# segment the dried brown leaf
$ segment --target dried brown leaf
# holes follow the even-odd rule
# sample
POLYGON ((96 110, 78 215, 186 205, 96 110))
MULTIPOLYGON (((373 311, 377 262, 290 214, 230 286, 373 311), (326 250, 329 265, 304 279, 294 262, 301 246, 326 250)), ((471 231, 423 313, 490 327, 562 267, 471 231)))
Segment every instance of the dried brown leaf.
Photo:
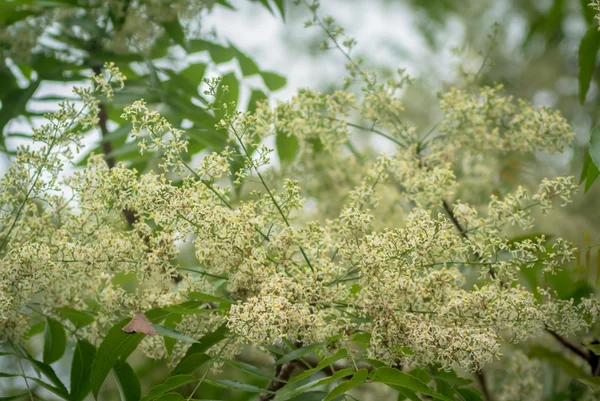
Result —
POLYGON ((128 324, 124 326, 121 330, 126 333, 143 333, 147 335, 156 335, 157 333, 151 321, 142 313, 138 313, 128 324))

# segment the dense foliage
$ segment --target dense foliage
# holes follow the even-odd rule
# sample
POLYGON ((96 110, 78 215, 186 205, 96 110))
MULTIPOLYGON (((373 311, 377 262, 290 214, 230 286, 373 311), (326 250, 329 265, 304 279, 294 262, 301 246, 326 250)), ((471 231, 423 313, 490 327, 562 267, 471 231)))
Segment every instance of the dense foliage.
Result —
MULTIPOLYGON (((356 43, 332 17, 321 17, 318 2, 296 2, 311 14, 306 26, 318 28, 325 38, 320 48, 337 50, 346 58, 347 75, 339 89, 324 93, 306 87, 287 101, 270 105, 263 90, 253 89, 248 105, 241 105, 237 73, 203 78, 210 63, 196 63, 187 55, 206 50, 214 65, 236 58, 242 76, 260 75, 269 91, 285 86, 285 78, 262 70, 236 47, 198 38, 194 31, 213 2, 123 2, 56 1, 39 3, 18 1, 3 4, 2 73, 9 85, 2 89, 2 128, 14 117, 37 118, 25 105, 45 81, 78 82, 84 73, 90 76, 39 125, 32 121, 32 133, 5 132, 4 139, 26 136, 27 144, 13 152, 4 142, 6 154, 15 154, 0 184, 0 338, 6 370, 0 373, 3 399, 116 399, 117 388, 122 400, 246 399, 307 400, 382 397, 449 400, 594 399, 600 382, 600 348, 596 339, 600 305, 593 289, 579 274, 590 265, 592 245, 580 251, 570 241, 535 231, 536 222, 570 203, 579 186, 574 176, 547 177, 536 184, 503 182, 500 166, 505 158, 566 151, 575 137, 571 126, 559 111, 505 94, 502 84, 476 86, 488 60, 464 82, 438 95, 441 119, 424 128, 406 123, 404 93, 413 80, 402 70, 385 80, 352 55, 356 43), (353 132, 364 132, 386 141, 387 153, 353 144, 353 132), (102 143, 86 152, 90 130, 102 133, 102 143), (174 51, 186 62, 176 67, 160 64, 174 51)), ((598 175, 600 131, 593 134, 583 175, 589 188, 598 175)), ((284 14, 284 2, 262 1, 264 8, 284 14)), ((590 85, 583 67, 580 85, 582 102, 590 85)), ((582 41, 581 67, 598 49, 585 53, 586 36, 582 41)))

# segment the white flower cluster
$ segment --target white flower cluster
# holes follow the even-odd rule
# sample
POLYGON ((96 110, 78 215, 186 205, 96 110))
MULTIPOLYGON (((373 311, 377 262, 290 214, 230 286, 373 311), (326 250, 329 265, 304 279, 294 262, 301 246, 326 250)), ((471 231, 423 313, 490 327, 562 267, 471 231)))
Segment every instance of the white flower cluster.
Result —
MULTIPOLYGON (((280 131, 297 137, 305 151, 297 158, 299 178, 308 170, 313 177, 344 177, 342 167, 327 164, 345 159, 337 150, 346 143, 349 125, 341 119, 355 107, 387 127, 393 125, 392 113, 400 107, 389 87, 373 85, 366 93, 366 105, 344 91, 328 96, 304 90, 295 99, 270 111, 265 103, 253 114, 236 112, 234 107, 218 107, 224 114, 217 127, 225 130, 235 149, 209 154, 193 167, 184 162, 185 134, 140 101, 125 109, 122 117, 131 121, 142 150, 161 151, 167 173, 138 173, 119 164, 109 169, 101 156, 90 156, 87 167, 62 183, 58 179, 66 152, 54 152, 77 139, 77 126, 95 124, 95 92, 78 91, 88 104, 81 115, 67 103, 35 137, 47 145, 41 151, 23 150, 2 182, 0 289, 0 337, 19 339, 26 331, 28 318, 37 311, 63 319, 55 308, 64 307, 93 311, 95 322, 77 332, 97 344, 109 326, 125 315, 187 301, 189 290, 228 296, 236 302, 230 309, 208 309, 206 314, 184 317, 173 325, 184 334, 197 337, 225 322, 237 340, 227 352, 235 352, 244 342, 263 348, 284 339, 304 344, 329 343, 329 351, 345 346, 360 356, 374 357, 388 364, 439 364, 445 368, 457 365, 474 371, 501 355, 502 345, 531 339, 548 327, 561 334, 585 329, 598 320, 598 303, 596 299, 559 300, 547 291, 544 303, 539 303, 532 292, 518 284, 518 270, 540 265, 548 275, 566 265, 575 256, 573 246, 560 239, 550 243, 543 237, 509 241, 504 231, 512 225, 528 228, 534 223, 529 210, 534 206, 548 212, 555 197, 567 203, 576 187, 572 178, 546 179, 532 196, 522 187, 513 194, 492 198, 486 216, 465 203, 447 204, 444 199, 458 183, 452 170, 456 155, 445 156, 439 143, 414 143, 415 130, 402 128, 389 137, 412 143, 395 154, 347 165, 365 176, 344 178, 345 195, 334 198, 338 212, 333 218, 305 218, 312 202, 329 204, 328 193, 313 189, 311 197, 287 174, 267 171, 270 151, 260 145, 261 140, 280 131), (252 191, 237 197, 220 178, 229 172, 232 157, 244 157, 244 167, 236 181, 252 184, 252 191), (199 268, 178 268, 177 259, 183 242, 192 242, 199 268), (399 217, 389 217, 380 194, 393 192, 399 217), (356 335, 370 333, 364 350, 351 345, 356 335), (128 231, 122 210, 134 212, 137 221, 128 231), (134 289, 118 284, 117 277, 136 277, 134 289), (306 145, 317 139, 324 145, 321 151, 306 145), (73 196, 67 200, 56 191, 66 187, 73 196)), ((515 112, 510 103, 487 92, 501 111, 467 100, 451 114, 472 116, 471 135, 498 130, 500 137, 537 136, 533 120, 554 130, 547 143, 538 138, 518 139, 536 149, 556 150, 570 133, 553 113, 515 112)), ((109 67, 110 77, 96 77, 94 90, 110 95, 110 82, 121 83, 122 77, 109 67)), ((160 341, 149 339, 142 346, 151 356, 166 357, 168 351, 160 341)), ((495 146, 482 150, 483 144, 472 138, 461 144, 462 151, 506 151, 495 146)), ((175 360, 186 348, 178 343, 171 355, 175 360)))
POLYGON ((540 401, 544 399, 544 385, 540 379, 541 375, 546 368, 540 359, 528 358, 526 354, 519 350, 515 350, 506 355, 503 360, 502 369, 493 372, 499 379, 494 387, 494 393, 499 401, 510 401, 523 400, 540 401))
POLYGON ((157 150, 163 152, 163 163, 161 167, 166 168, 174 166, 182 168, 181 155, 187 151, 187 141, 183 140, 184 132, 173 127, 166 119, 162 117, 155 111, 150 111, 143 100, 139 100, 124 108, 121 118, 131 122, 133 127, 132 134, 134 139, 139 139, 138 145, 142 154, 147 150, 157 150))
POLYGON ((332 151, 338 149, 341 144, 345 143, 349 134, 347 123, 339 118, 347 116, 355 101, 355 96, 347 92, 337 91, 331 95, 316 93, 307 89, 303 89, 289 102, 280 104, 276 109, 276 118, 275 127, 276 131, 295 136, 303 142, 312 139, 318 139, 327 150, 332 151))
POLYGON ((553 207, 552 198, 559 197, 562 201, 562 207, 571 202, 572 195, 578 187, 573 176, 567 177, 558 177, 552 180, 544 179, 540 185, 538 192, 532 195, 528 194, 527 190, 520 186, 514 194, 510 194, 499 200, 497 196, 491 195, 491 201, 488 208, 490 219, 502 225, 506 224, 517 225, 523 229, 529 229, 533 227, 533 218, 531 212, 531 207, 538 206, 545 215, 553 207))
POLYGON ((458 149, 464 149, 467 153, 504 152, 515 151, 524 152, 541 151, 552 153, 563 150, 573 139, 572 129, 559 112, 545 107, 536 107, 523 100, 514 101, 511 96, 502 96, 503 85, 492 87, 484 87, 476 97, 466 91, 454 88, 440 96, 440 107, 444 114, 444 118, 440 125, 440 130, 444 135, 444 142, 458 149))

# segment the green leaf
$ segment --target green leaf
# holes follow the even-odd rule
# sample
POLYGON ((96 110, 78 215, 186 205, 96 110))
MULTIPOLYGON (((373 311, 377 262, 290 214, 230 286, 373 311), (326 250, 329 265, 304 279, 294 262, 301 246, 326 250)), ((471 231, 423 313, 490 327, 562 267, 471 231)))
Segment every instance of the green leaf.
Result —
MULTIPOLYGON (((222 77, 221 83, 217 89, 217 95, 215 101, 215 107, 222 108, 222 103, 227 103, 229 107, 230 102, 238 103, 239 97, 239 83, 234 73, 228 73, 222 77), (224 90, 225 86, 229 87, 227 91, 224 90)), ((225 113, 221 110, 218 110, 214 112, 218 120, 222 119, 225 113)))
POLYGON ((587 168, 586 175, 586 180, 585 184, 584 193, 587 193, 600 174, 600 171, 594 162, 590 162, 587 168))
POLYGON ((596 179, 600 174, 600 126, 595 126, 592 130, 590 137, 588 149, 588 155, 584 164, 584 170, 582 173, 582 180, 585 176, 586 179, 585 192, 587 192, 596 179))
POLYGON ((66 307, 62 307, 60 308, 56 308, 56 311, 69 320, 77 327, 75 328, 81 328, 86 326, 90 324, 94 321, 94 317, 91 315, 85 312, 66 307))
POLYGON ((158 334, 164 337, 169 337, 181 341, 193 343, 199 342, 193 338, 183 334, 175 330, 158 324, 153 324, 154 327, 158 334))
POLYGON ((408 372, 407 373, 416 378, 422 382, 426 384, 430 382, 432 380, 431 375, 422 369, 420 368, 417 368, 413 369, 408 372))
POLYGON ((205 363, 209 361, 211 357, 204 353, 190 353, 188 349, 188 351, 182 360, 180 361, 171 374, 173 375, 189 373, 193 372, 205 363))
POLYGON ((278 132, 276 136, 276 147, 278 155, 280 159, 283 163, 290 163, 294 161, 299 150, 299 143, 297 138, 293 135, 288 135, 282 132, 278 132))
POLYGON ((121 396, 121 401, 140 401, 141 389, 139 379, 129 364, 125 361, 118 363, 113 367, 113 370, 121 396))
POLYGON ((132 129, 132 124, 130 123, 125 123, 107 135, 102 138, 104 142, 108 141, 112 141, 118 139, 124 139, 128 138, 130 133, 132 129))
POLYGON ((200 39, 196 39, 190 41, 188 48, 190 53, 208 51, 212 60, 217 64, 221 64, 229 61, 233 59, 235 55, 234 51, 230 48, 204 40, 200 39))
POLYGON ((312 375, 322 370, 331 365, 335 362, 346 357, 347 355, 347 349, 339 349, 333 356, 326 358, 319 362, 315 368, 310 369, 306 370, 295 377, 290 381, 295 382, 311 376, 312 375))
MULTIPOLYGON (((327 396, 327 392, 323 391, 312 391, 310 392, 306 392, 295 397, 289 400, 290 401, 321 401, 327 396)), ((341 401, 345 399, 343 397, 339 397, 334 401, 341 401)))
POLYGON ((596 355, 600 355, 600 344, 587 344, 584 346, 590 350, 596 355))
POLYGON ((211 310, 203 308, 198 308, 204 304, 198 301, 187 301, 180 304, 167 306, 168 307, 162 308, 172 314, 178 314, 182 315, 191 314, 204 313, 211 310))
POLYGON ((45 54, 43 53, 35 53, 31 58, 31 65, 39 75, 40 80, 47 80, 71 82, 79 75, 75 73, 87 67, 72 63, 66 62, 45 54), (65 79, 65 72, 71 72, 73 75, 65 79))
POLYGON ((0 401, 10 401, 23 399, 27 399, 28 396, 29 398, 29 392, 25 392, 23 393, 11 396, 4 397, 0 397, 0 401))
POLYGON ((589 142, 589 154, 592 160, 596 166, 600 166, 600 124, 592 129, 589 142))
POLYGON ((0 88, 0 99, 4 98, 5 95, 10 91, 18 87, 17 80, 12 72, 8 68, 0 69, 0 80, 3 84, 0 88))
POLYGON ((576 379, 580 382, 585 384, 594 390, 600 390, 600 377, 584 377, 576 379))
POLYGON ((40 361, 34 359, 28 356, 24 358, 29 361, 33 366, 37 370, 50 380, 51 383, 62 392, 67 393, 66 387, 64 385, 60 380, 51 366, 40 361))
POLYGON ((37 81, 31 82, 29 86, 23 89, 16 87, 11 90, 1 99, 2 103, 2 107, 0 110, 0 134, 2 134, 4 128, 10 120, 23 114, 26 110, 26 105, 40 85, 40 81, 38 79, 37 81))
POLYGON ((455 391, 453 387, 448 383, 445 381, 438 378, 436 378, 435 381, 436 387, 435 387, 437 392, 451 399, 454 398, 455 391))
POLYGON ((207 350, 214 345, 218 343, 223 339, 228 332, 226 325, 222 325, 214 331, 206 334, 200 339, 198 344, 192 345, 188 351, 192 349, 197 352, 203 352, 207 350))
POLYGON ((262 91, 253 89, 248 103, 247 110, 248 112, 253 113, 256 111, 258 103, 264 101, 268 99, 267 95, 262 91))
POLYGON ((590 26, 584 35, 580 42, 578 55, 579 67, 579 99, 581 104, 585 103, 586 96, 589 88, 593 73, 595 69, 597 53, 600 48, 600 32, 596 26, 590 26))
POLYGON ((184 78, 189 82, 196 85, 196 89, 201 84, 205 74, 207 66, 203 63, 196 63, 190 65, 186 68, 178 73, 178 75, 184 78))
MULTIPOLYGON (((171 46, 171 41, 170 36, 167 31, 166 35, 162 35, 157 39, 155 41, 150 53, 150 59, 157 59, 165 57, 168 53, 169 49, 171 46)), ((166 27, 165 30, 166 31, 166 27)))
MULTIPOLYGON (((165 327, 172 328, 176 328, 177 324, 181 322, 183 316, 174 314, 169 316, 168 316, 163 323, 165 327)), ((164 337, 164 340, 165 346, 169 355, 171 355, 176 341, 175 339, 168 337, 164 337)))
POLYGON ((270 4, 269 1, 270 0, 259 0, 262 5, 272 14, 274 14, 270 4))
POLYGON ((454 401, 449 398, 432 390, 430 387, 415 377, 407 373, 388 367, 382 367, 375 370, 371 375, 374 382, 381 382, 390 385, 402 387, 420 393, 424 394, 443 401, 454 401))
POLYGON ((265 84, 270 91, 275 91, 285 86, 288 80, 283 76, 273 72, 262 71, 260 74, 265 84))
POLYGON ((231 10, 235 10, 235 8, 226 0, 217 0, 216 4, 222 5, 222 6, 231 10))
POLYGON ((140 401, 148 401, 153 399, 158 396, 168 392, 188 383, 198 381, 198 378, 190 374, 185 374, 183 375, 179 375, 171 376, 164 382, 160 384, 153 387, 146 395, 142 397, 140 401))
POLYGON ((242 52, 230 42, 228 43, 233 52, 242 72, 243 76, 249 76, 257 74, 261 71, 256 64, 252 59, 242 52))
POLYGON ((275 362, 275 365, 278 365, 295 360, 323 346, 325 343, 317 343, 304 347, 298 348, 287 354, 286 354, 275 362))
POLYGON ((458 386, 458 387, 470 385, 472 382, 472 380, 463 378, 458 376, 454 370, 446 371, 441 369, 435 371, 434 375, 436 379, 442 380, 454 386, 458 386))
MULTIPOLYGON (((126 318, 113 326, 108 332, 98 350, 91 369, 91 385, 94 396, 96 398, 103 383, 111 368, 116 364, 119 359, 125 361, 130 354, 136 349, 138 344, 141 342, 145 335, 141 333, 128 334, 120 330, 132 319, 126 318)), ((159 308, 145 313, 148 319, 153 322, 162 320, 167 313, 159 308)))
POLYGON ((66 334, 63 326, 57 321, 51 318, 46 318, 47 322, 44 333, 43 363, 50 364, 60 359, 64 353, 66 348, 66 334))
POLYGON ((141 342, 145 335, 141 333, 130 334, 124 333, 121 329, 132 319, 126 318, 115 325, 109 330, 99 348, 93 363, 91 373, 91 387, 95 398, 97 398, 100 388, 109 371, 117 362, 120 357, 125 361, 127 356, 136 349, 138 344, 141 342))
POLYGON ((242 391, 256 393, 261 393, 274 394, 274 392, 266 389, 232 380, 210 380, 206 379, 203 381, 214 386, 224 388, 242 391))
POLYGON ((354 372, 354 368, 349 368, 341 370, 335 372, 330 376, 323 378, 315 380, 295 388, 290 387, 286 386, 281 390, 279 391, 277 399, 281 401, 288 400, 301 394, 312 388, 320 386, 331 383, 346 377, 351 376, 354 372))
POLYGON ((225 363, 230 366, 237 368, 245 372, 258 377, 274 381, 280 381, 280 380, 269 374, 265 372, 259 368, 253 365, 239 361, 229 360, 225 360, 225 363))
POLYGON ((106 158, 114 158, 118 157, 123 160, 127 160, 140 154, 140 149, 138 143, 140 142, 137 140, 132 142, 128 142, 120 146, 114 148, 110 153, 106 154, 106 158))
POLYGON ((559 352, 556 352, 544 347, 540 346, 532 346, 530 351, 527 355, 531 358, 536 358, 545 360, 558 367, 562 369, 566 373, 576 378, 580 377, 584 377, 587 375, 586 372, 559 352))
POLYGON ((42 333, 45 329, 45 322, 43 321, 36 324, 35 324, 29 328, 25 335, 26 338, 29 338, 35 335, 42 333))
POLYGON ((342 383, 336 387, 325 397, 324 401, 330 401, 336 397, 341 395, 345 393, 349 390, 358 386, 366 382, 369 372, 365 369, 360 369, 353 375, 351 379, 342 383))
POLYGON ((65 400, 70 400, 69 394, 67 393, 66 389, 58 387, 53 386, 45 382, 38 378, 32 377, 28 377, 29 380, 31 380, 35 382, 45 389, 64 399, 65 400))
POLYGON ((400 387, 396 387, 395 390, 399 393, 398 400, 399 401, 403 400, 408 399, 412 401, 421 401, 421 398, 414 392, 408 389, 400 387))
POLYGON ((462 388, 460 389, 456 389, 457 393, 461 396, 464 401, 483 401, 483 398, 480 392, 472 388, 462 388))
POLYGON ((223 298, 203 293, 199 292, 188 292, 188 297, 198 301, 207 302, 224 303, 231 304, 235 303, 233 301, 223 298))
POLYGON ((174 41, 185 49, 186 49, 185 34, 183 29, 177 18, 175 20, 167 22, 162 24, 165 29, 167 33, 174 41))
POLYGON ((192 372, 206 362, 211 359, 209 356, 204 353, 208 349, 222 340, 227 333, 227 329, 225 325, 221 325, 217 330, 208 333, 200 339, 198 343, 194 343, 188 350, 185 355, 173 371, 172 375, 187 373, 191 373, 192 372))
POLYGON ((70 378, 70 396, 72 401, 83 401, 91 389, 90 380, 91 368, 96 352, 96 348, 88 342, 84 340, 79 340, 76 345, 71 365, 70 378))
POLYGON ((593 9, 590 5, 590 0, 580 0, 580 2, 582 13, 588 25, 592 25, 595 19, 595 14, 593 9))
POLYGON ((285 0, 274 0, 275 5, 276 5, 280 12, 282 18, 285 22, 285 0))
POLYGON ((154 399, 154 401, 184 401, 186 400, 181 394, 173 392, 159 396, 159 397, 154 399))

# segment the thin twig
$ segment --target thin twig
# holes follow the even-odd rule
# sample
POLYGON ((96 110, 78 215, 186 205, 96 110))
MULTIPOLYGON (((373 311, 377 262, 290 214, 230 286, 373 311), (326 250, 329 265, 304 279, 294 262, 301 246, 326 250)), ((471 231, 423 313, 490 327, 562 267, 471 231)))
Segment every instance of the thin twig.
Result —
POLYGON ((14 356, 15 355, 18 361, 19 366, 27 389, 30 397, 31 401, 34 401, 34 396, 29 384, 27 377, 24 370, 21 358, 18 351, 13 342, 9 340, 10 343, 12 347, 15 352, 14 356))

